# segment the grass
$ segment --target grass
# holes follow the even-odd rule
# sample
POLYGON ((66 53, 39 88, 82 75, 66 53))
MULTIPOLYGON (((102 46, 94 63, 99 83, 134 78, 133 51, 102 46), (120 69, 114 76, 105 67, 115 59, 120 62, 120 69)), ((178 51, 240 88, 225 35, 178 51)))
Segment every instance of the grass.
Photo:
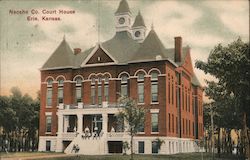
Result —
MULTIPOLYGON (((75 156, 69 155, 69 156, 62 153, 48 152, 18 152, 6 154, 7 153, 1 153, 0 151, 0 159, 3 158, 20 158, 24 159, 30 157, 28 158, 36 159, 40 158, 40 160, 129 160, 131 156, 127 155, 111 155, 93 156, 83 155, 75 156), (56 157, 58 156, 64 156, 62 157, 56 157)), ((211 153, 179 153, 181 154, 167 155, 136 155, 134 156, 134 160, 203 160, 212 160, 212 156, 211 153)), ((235 155, 221 155, 221 159, 220 157, 219 159, 217 155, 215 155, 215 160, 242 160, 243 158, 236 157, 235 155)))
POLYGON ((63 153, 48 152, 10 152, 7 154, 4 152, 0 152, 0 157, 3 158, 11 158, 26 157, 34 157, 39 156, 52 155, 56 155, 61 154, 63 153))
MULTIPOLYGON (((134 156, 134 160, 203 160, 201 159, 208 160, 212 160, 212 155, 209 153, 202 153, 204 154, 198 153, 181 153, 183 154, 165 155, 136 155, 134 156)), ((96 156, 92 156, 82 155, 80 156, 65 157, 55 158, 47 158, 47 160, 129 160, 130 158, 129 154, 125 156, 121 155, 114 155, 96 156)), ((241 159, 233 155, 222 155, 221 158, 215 157, 215 160, 241 160, 241 159)), ((45 160, 44 157, 43 159, 39 159, 41 160, 45 160)))

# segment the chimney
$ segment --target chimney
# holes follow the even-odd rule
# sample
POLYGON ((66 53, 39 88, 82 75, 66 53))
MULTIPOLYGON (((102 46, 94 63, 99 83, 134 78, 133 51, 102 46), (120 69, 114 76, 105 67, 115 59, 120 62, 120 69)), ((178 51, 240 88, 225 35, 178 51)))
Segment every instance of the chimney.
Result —
POLYGON ((76 55, 80 53, 81 53, 81 48, 74 48, 74 55, 76 55))
POLYGON ((175 62, 181 62, 182 50, 182 37, 175 37, 175 62))

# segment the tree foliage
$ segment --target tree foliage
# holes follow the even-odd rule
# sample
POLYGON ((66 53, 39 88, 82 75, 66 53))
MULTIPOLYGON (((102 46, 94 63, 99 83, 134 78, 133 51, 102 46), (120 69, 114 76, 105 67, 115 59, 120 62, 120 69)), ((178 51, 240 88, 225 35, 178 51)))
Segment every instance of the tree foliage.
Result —
MULTIPOLYGON (((205 89, 205 93, 209 98, 213 100, 213 108, 215 114, 214 118, 216 127, 221 128, 225 128, 229 130, 234 129, 243 129, 246 133, 247 129, 250 125, 250 106, 249 108, 250 100, 250 64, 249 43, 244 43, 240 38, 235 41, 231 43, 226 46, 219 44, 211 51, 207 61, 208 62, 198 61, 195 64, 197 68, 203 70, 207 74, 209 74, 215 77, 217 81, 207 81, 207 86, 205 89)), ((205 104, 204 109, 204 124, 208 127, 211 125, 209 119, 209 110, 205 104)), ((245 133, 246 139, 249 139, 245 133)))
POLYGON ((0 142, 1 146, 0 150, 3 150, 3 147, 7 148, 11 151, 15 151, 35 149, 37 144, 37 133, 39 121, 39 109, 40 103, 39 99, 33 100, 28 94, 22 95, 20 89, 14 86, 11 90, 11 95, 7 97, 8 96, 0 96, 0 126, 1 130, 0 135, 0 142), (8 144, 5 144, 7 140, 8 144))
POLYGON ((133 159, 133 137, 139 132, 140 128, 144 125, 145 115, 145 109, 141 107, 137 106, 137 104, 133 99, 126 97, 121 97, 119 100, 120 106, 121 106, 125 107, 121 110, 119 112, 117 116, 119 120, 120 124, 123 121, 128 124, 127 129, 127 130, 131 137, 130 143, 131 155, 131 159, 133 159))

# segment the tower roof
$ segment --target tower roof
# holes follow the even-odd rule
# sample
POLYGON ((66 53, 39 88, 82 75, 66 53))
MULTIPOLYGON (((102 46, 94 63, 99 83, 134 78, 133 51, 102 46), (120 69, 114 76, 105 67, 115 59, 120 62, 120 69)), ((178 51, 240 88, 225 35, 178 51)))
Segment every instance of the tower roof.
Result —
POLYGON ((118 8, 116 12, 115 13, 115 14, 124 13, 128 12, 131 13, 129 6, 126 0, 121 0, 118 8))
POLYGON ((42 69, 51 68, 70 67, 74 66, 74 55, 72 50, 69 45, 66 41, 64 37, 63 40, 57 48, 49 58, 43 66, 42 69))
POLYGON ((133 25, 131 26, 133 27, 137 27, 142 26, 146 27, 144 21, 144 20, 139 10, 137 17, 136 15, 136 17, 133 25))
POLYGON ((160 56, 164 57, 165 49, 165 48, 158 36, 154 30, 155 29, 151 29, 151 30, 146 38, 137 52, 134 57, 134 60, 139 60, 143 58, 144 59, 156 59, 154 58, 158 55, 162 55, 160 56))

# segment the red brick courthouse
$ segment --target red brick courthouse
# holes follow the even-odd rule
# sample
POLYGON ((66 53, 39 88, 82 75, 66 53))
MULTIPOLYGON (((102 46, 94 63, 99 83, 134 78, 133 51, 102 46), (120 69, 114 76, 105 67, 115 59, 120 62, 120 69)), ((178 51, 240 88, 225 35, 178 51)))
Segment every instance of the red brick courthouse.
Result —
POLYGON ((157 153, 162 154, 170 154, 182 152, 191 152, 195 151, 196 147, 195 141, 201 139, 203 135, 203 125, 202 88, 197 78, 194 73, 191 61, 191 49, 187 46, 182 46, 182 37, 173 37, 174 46, 166 49, 153 27, 147 29, 140 11, 136 16, 134 22, 132 22, 132 14, 126 0, 121 0, 118 8, 115 14, 115 24, 116 32, 112 38, 104 42, 97 43, 95 47, 83 51, 79 48, 71 49, 65 38, 46 62, 41 69, 41 96, 39 140, 39 151, 52 151, 70 153, 77 147, 79 154, 97 154, 122 153, 122 142, 129 141, 129 136, 126 130, 126 123, 122 125, 118 123, 115 116, 122 107, 118 105, 117 100, 121 94, 133 98, 137 101, 138 105, 147 108, 146 119, 138 134, 135 138, 134 150, 136 153, 145 154, 157 153), (156 138, 158 137, 165 141, 160 150, 157 149, 156 138))

